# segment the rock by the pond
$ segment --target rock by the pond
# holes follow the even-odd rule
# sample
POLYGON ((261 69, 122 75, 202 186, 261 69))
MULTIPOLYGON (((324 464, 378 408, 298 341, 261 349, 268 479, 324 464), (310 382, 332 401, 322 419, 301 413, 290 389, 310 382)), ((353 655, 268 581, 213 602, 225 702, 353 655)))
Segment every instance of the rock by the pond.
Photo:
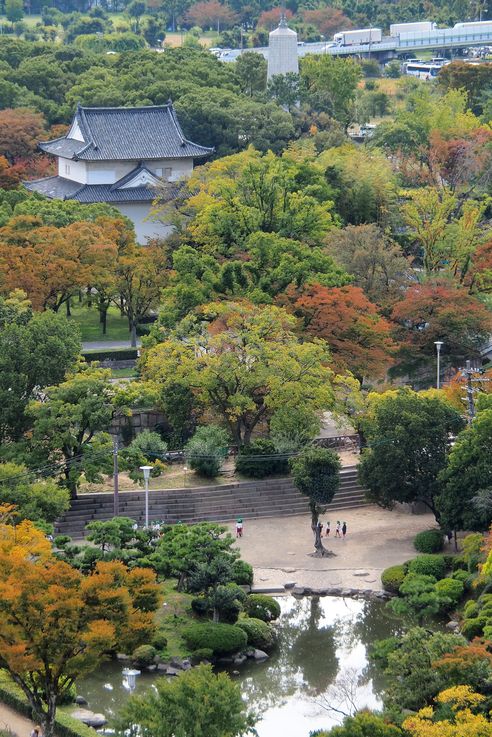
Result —
POLYGON ((294 588, 296 584, 296 582, 289 582, 291 581, 284 583, 284 589, 288 590, 294 588))
POLYGON ((117 653, 116 658, 118 661, 123 662, 129 662, 131 661, 131 657, 129 655, 122 653, 117 653))
POLYGON ((242 665, 247 659, 247 655, 243 654, 239 654, 241 655, 238 655, 234 658, 233 663, 236 665, 242 665))
POLYGON ((176 676, 178 675, 180 671, 177 669, 173 667, 170 666, 166 668, 165 673, 168 676, 176 676))
POLYGON ((157 671, 165 673, 170 666, 169 667, 169 663, 162 662, 157 665, 157 671))
POLYGON ((79 695, 77 695, 74 700, 75 703, 82 706, 87 705, 88 702, 87 701, 83 696, 79 695))
POLYGON ((184 659, 182 662, 181 666, 182 670, 188 670, 192 668, 192 665, 189 659, 184 659))
POLYGON ((157 665, 156 664, 152 664, 147 666, 146 666, 145 670, 148 672, 152 672, 156 671, 157 667, 157 665))
POLYGON ((459 622, 455 621, 456 620, 451 620, 446 624, 446 628, 447 628, 453 631, 458 632, 459 630, 459 622))
POLYGON ((259 649, 255 649, 254 652, 253 659, 254 657, 255 661, 259 661, 267 659, 269 657, 267 653, 259 649))
POLYGON ((304 596, 305 594, 305 587, 299 586, 294 586, 292 590, 292 594, 295 596, 304 596))
POLYGON ((234 676, 240 675, 240 672, 237 670, 233 670, 232 673, 232 675, 236 675, 234 676))
POLYGON ((79 709, 73 711, 71 715, 72 717, 81 721, 85 724, 89 726, 97 729, 103 726, 107 723, 107 720, 103 714, 99 713, 95 713, 87 709, 79 709))

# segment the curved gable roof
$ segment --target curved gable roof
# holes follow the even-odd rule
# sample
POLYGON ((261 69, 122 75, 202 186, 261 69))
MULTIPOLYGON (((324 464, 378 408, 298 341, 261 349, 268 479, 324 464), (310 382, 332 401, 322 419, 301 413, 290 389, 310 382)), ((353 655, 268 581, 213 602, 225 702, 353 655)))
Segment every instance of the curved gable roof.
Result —
POLYGON ((74 119, 80 128, 84 141, 64 137, 39 144, 42 150, 60 157, 91 161, 130 160, 186 158, 196 158, 208 156, 213 152, 213 148, 204 147, 185 139, 173 106, 170 101, 167 105, 130 108, 121 107, 93 108, 78 106, 74 119))

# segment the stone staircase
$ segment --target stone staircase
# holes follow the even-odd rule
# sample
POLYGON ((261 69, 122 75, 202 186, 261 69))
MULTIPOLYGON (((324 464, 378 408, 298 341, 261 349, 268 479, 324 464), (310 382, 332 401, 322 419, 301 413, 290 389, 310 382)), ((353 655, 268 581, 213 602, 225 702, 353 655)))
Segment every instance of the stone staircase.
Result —
MULTIPOLYGON (((240 482, 218 486, 165 490, 151 490, 149 494, 149 520, 163 520, 168 523, 182 522, 191 523, 205 521, 228 522, 239 516, 246 518, 293 516, 308 513, 308 500, 298 492, 289 477, 262 481, 240 482)), ((113 518, 113 495, 109 493, 85 494, 72 502, 71 509, 60 518, 55 525, 55 534, 67 534, 78 539, 83 537, 85 525, 92 520, 107 520, 113 518)), ((358 483, 356 465, 342 469, 340 486, 329 509, 334 511, 365 506, 364 489, 358 483)), ((143 491, 120 492, 119 503, 120 516, 132 517, 140 526, 144 523, 144 503, 145 495, 143 491)))

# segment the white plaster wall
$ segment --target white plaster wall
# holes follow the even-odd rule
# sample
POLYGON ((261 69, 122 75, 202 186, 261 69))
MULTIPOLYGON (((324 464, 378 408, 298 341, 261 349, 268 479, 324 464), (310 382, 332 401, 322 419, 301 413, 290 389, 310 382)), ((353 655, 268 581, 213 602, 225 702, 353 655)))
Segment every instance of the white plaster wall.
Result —
POLYGON ((135 227, 137 243, 144 245, 149 238, 159 237, 161 238, 166 237, 173 232, 173 225, 145 219, 149 214, 151 208, 151 204, 141 203, 129 203, 125 204, 117 204, 113 205, 122 213, 133 221, 135 227))
POLYGON ((136 168, 138 162, 118 161, 103 161, 101 162, 86 162, 87 166, 87 184, 113 184, 136 168))
POLYGON ((173 159, 151 160, 143 162, 144 164, 152 173, 157 174, 157 170, 160 169, 170 168, 173 170, 169 181, 176 181, 184 177, 186 178, 190 176, 193 171, 193 158, 183 158, 181 159, 173 159))
POLYGON ((64 178, 84 184, 87 183, 87 175, 86 162, 72 160, 59 157, 58 160, 58 175, 64 178), (65 165, 70 166, 70 173, 67 173, 65 169, 65 165))

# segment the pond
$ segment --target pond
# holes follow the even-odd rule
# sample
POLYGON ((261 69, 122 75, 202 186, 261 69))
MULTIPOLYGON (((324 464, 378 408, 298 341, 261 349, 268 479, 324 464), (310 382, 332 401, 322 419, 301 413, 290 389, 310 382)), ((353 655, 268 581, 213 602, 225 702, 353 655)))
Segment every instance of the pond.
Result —
MULTIPOLYGON (((353 701, 358 707, 379 708, 382 685, 372 671, 367 658, 368 647, 375 641, 401 631, 400 623, 387 612, 384 602, 335 597, 297 599, 290 596, 278 598, 282 612, 278 625, 279 639, 277 648, 268 660, 262 663, 248 661, 233 678, 239 682, 245 701, 262 717, 257 726, 259 737, 308 737, 310 731, 330 727, 342 721, 342 715, 327 708, 328 704, 346 712, 350 709, 348 702, 353 701)), ((110 722, 130 693, 122 677, 122 664, 108 663, 78 685, 78 692, 87 698, 91 710, 104 713, 110 722)), ((141 692, 152 684, 156 677, 153 673, 137 676, 136 692, 141 692)))

